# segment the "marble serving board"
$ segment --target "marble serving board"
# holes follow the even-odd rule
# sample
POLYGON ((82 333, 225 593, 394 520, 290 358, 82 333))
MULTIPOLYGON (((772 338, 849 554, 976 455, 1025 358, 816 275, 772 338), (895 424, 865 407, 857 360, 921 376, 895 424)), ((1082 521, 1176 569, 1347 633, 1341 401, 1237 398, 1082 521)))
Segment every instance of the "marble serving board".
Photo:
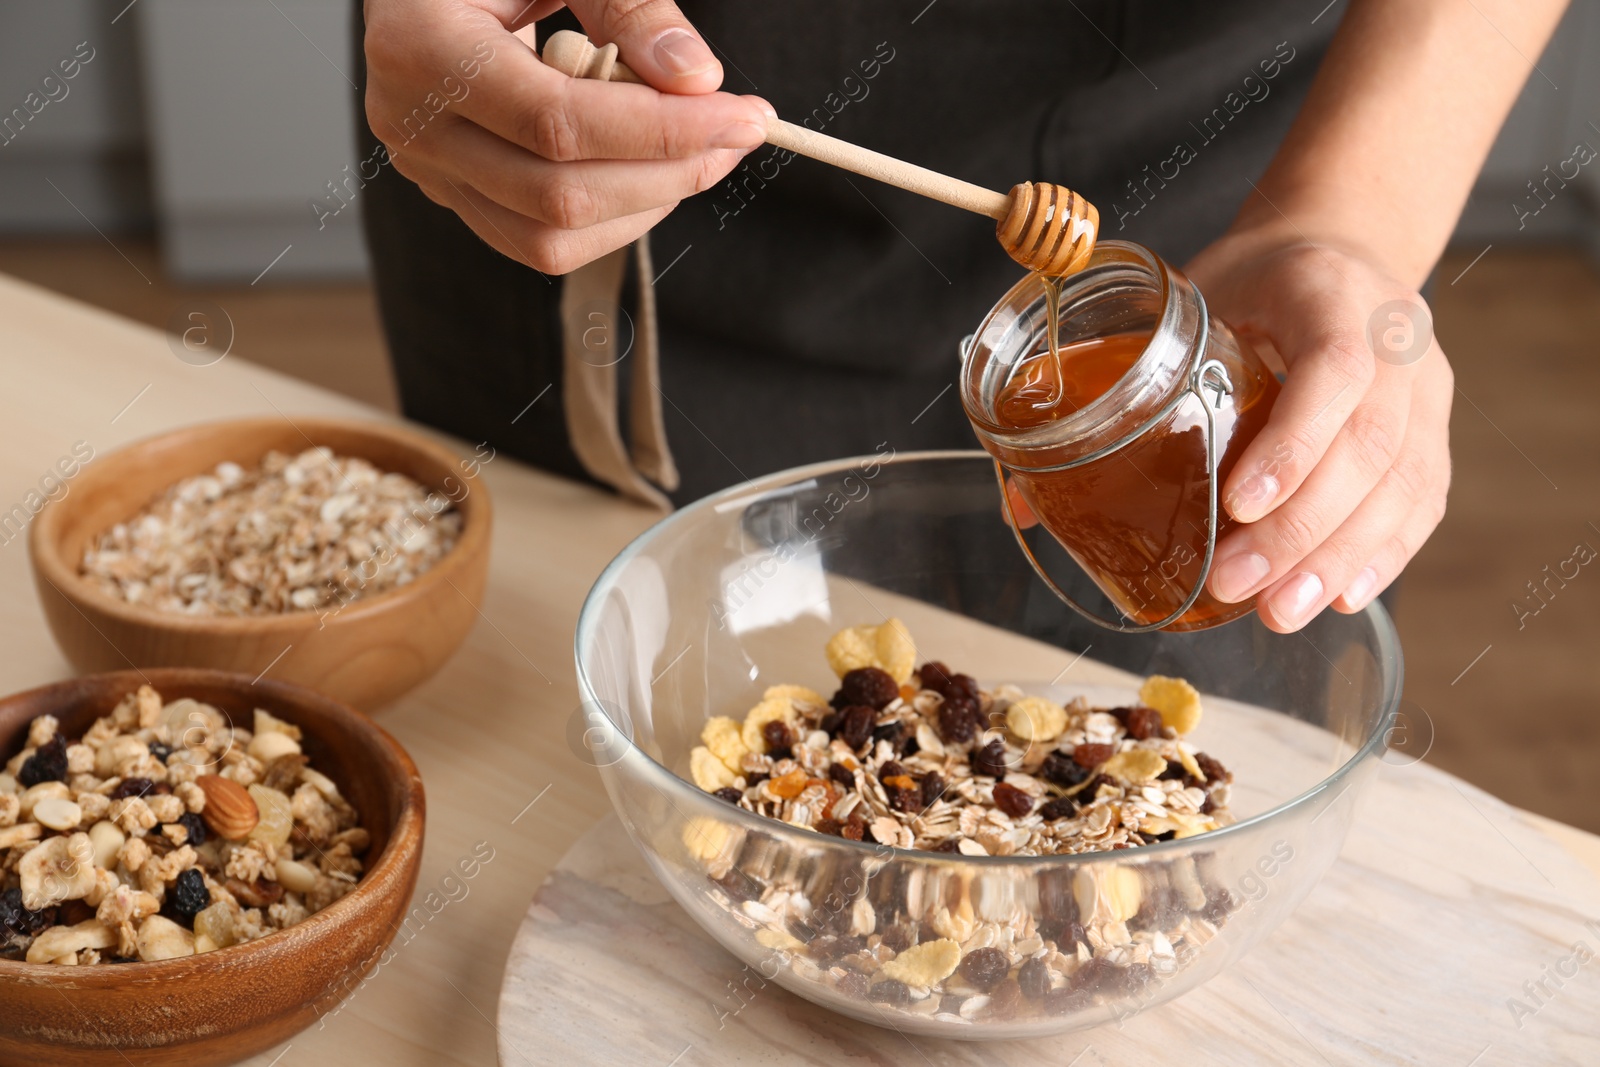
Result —
POLYGON ((698 928, 656 882, 616 819, 610 815, 580 840, 536 893, 510 950, 498 1019, 501 1064, 587 1063, 601 1065, 878 1064, 1179 1064, 1276 1065, 1413 1064, 1462 1066, 1600 1064, 1600 958, 1577 963, 1576 944, 1600 951, 1600 881, 1515 809, 1428 765, 1382 766, 1337 863, 1296 914, 1233 969, 1186 996, 1112 1026, 1047 1039, 997 1043, 937 1041, 847 1020, 756 978, 698 928))
MULTIPOLYGON (((1112 1025, 1053 1038, 989 1043, 930 1039, 847 1019, 762 980, 703 932, 663 890, 615 817, 609 815, 577 842, 535 894, 510 950, 501 992, 498 1027, 501 1064, 692 1065, 752 1064, 883 1065, 1288 1065, 1403 1064, 1484 1067, 1555 1064, 1600 1065, 1600 958, 1577 964, 1575 945, 1600 952, 1600 878, 1520 812, 1442 771, 1391 752, 1359 804, 1340 859, 1291 918, 1229 971, 1183 997, 1112 1025)), ((915 601, 851 584, 830 586, 830 618, 811 629, 895 614, 906 621, 921 650, 953 664, 983 663, 986 678, 1050 681, 1051 695, 1125 703, 1142 680, 1107 665, 915 601)), ((1329 773, 1350 754, 1332 735, 1282 715, 1209 696, 1196 741, 1234 768, 1241 817, 1288 799, 1329 773)), ((781 632, 752 655, 765 669, 761 682, 808 679, 806 645, 781 632)))

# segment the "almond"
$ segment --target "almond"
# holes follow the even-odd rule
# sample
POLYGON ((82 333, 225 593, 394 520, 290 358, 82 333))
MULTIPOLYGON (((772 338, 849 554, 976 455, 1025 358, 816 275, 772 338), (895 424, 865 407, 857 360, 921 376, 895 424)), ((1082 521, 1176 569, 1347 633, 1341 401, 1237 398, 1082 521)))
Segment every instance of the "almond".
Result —
POLYGON ((206 824, 222 838, 235 841, 243 840, 256 826, 259 820, 259 812, 255 801, 244 788, 232 780, 216 775, 206 775, 196 778, 195 783, 205 794, 206 802, 202 813, 206 824))

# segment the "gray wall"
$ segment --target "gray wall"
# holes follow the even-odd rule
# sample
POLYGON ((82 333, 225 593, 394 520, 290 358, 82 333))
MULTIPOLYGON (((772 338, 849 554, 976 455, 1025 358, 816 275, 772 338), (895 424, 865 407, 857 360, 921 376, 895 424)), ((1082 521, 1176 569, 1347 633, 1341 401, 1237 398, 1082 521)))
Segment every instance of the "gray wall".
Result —
POLYGON ((1574 0, 1545 53, 1541 56, 1491 153, 1457 229, 1456 242, 1462 246, 1478 246, 1491 241, 1582 241, 1600 258, 1600 159, 1580 168, 1577 179, 1564 184, 1559 173, 1580 140, 1600 150, 1600 0, 1574 0), (1527 186, 1530 181, 1540 186, 1541 202, 1527 186))
MULTIPOLYGON (((0 6, 0 117, 17 107, 84 41, 95 57, 0 149, 0 233, 116 231, 157 223, 167 272, 187 281, 251 280, 277 259, 261 284, 307 277, 358 276, 366 269, 354 208, 319 223, 310 201, 331 196, 331 186, 355 160, 349 5, 339 0, 71 0, 12 0, 0 6)), ((1576 0, 1506 125, 1463 218, 1456 240, 1464 247, 1523 241, 1583 241, 1600 255, 1600 160, 1564 186, 1543 169, 1557 170, 1580 139, 1600 148, 1600 0, 1576 0), (1529 182, 1542 183, 1548 206, 1532 198, 1529 182)))
POLYGON ((10 120, 0 137, 0 233, 89 232, 91 223, 104 229, 124 229, 150 222, 148 181, 143 151, 146 135, 140 98, 135 23, 131 13, 112 23, 120 8, 107 0, 31 0, 0 5, 0 116, 10 120), (62 79, 58 64, 86 42, 93 56, 70 80, 62 79), (28 106, 29 93, 36 93, 37 115, 28 106))

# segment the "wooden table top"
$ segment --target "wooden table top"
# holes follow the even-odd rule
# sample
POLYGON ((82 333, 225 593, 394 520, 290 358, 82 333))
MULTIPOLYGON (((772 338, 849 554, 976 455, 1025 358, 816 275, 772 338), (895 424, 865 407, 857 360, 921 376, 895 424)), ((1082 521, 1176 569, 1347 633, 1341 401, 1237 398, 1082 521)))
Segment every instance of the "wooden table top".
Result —
MULTIPOLYGON (((434 891, 435 917, 333 1015, 252 1064, 348 1063, 489 1065, 496 1063, 496 1011, 505 959, 532 894, 570 847, 610 809, 596 774, 567 747, 566 728, 578 705, 571 651, 576 614, 592 580, 617 551, 658 517, 646 508, 537 472, 500 455, 482 470, 497 507, 493 559, 481 621, 446 669, 379 717, 415 758, 428 790, 429 822, 417 900, 434 891), (460 858, 493 855, 472 881, 441 884, 460 858)), ((0 512, 10 511, 81 440, 101 456, 133 440, 183 424, 236 416, 311 414, 389 419, 371 408, 230 357, 208 367, 179 360, 160 332, 0 275, 0 363, 5 392, 0 411, 0 512)), ((8 609, 0 619, 0 692, 11 692, 71 674, 46 628, 29 576, 25 539, 0 532, 0 593, 8 609)), ((1600 873, 1600 838, 1539 819, 1569 852, 1600 873)), ((508 424, 534 397, 506 396, 503 417, 508 424)), ((470 459, 476 443, 441 439, 470 459)))

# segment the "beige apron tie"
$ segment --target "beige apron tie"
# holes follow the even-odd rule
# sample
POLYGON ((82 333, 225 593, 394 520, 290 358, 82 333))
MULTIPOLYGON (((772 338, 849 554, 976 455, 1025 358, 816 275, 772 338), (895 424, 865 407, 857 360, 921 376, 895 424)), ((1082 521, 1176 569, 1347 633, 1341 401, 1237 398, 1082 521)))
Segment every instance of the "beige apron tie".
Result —
POLYGON ((563 403, 570 441, 580 462, 591 475, 628 497, 665 510, 672 505, 661 489, 674 490, 680 482, 665 434, 659 387, 659 343, 647 235, 630 247, 621 248, 568 274, 563 280, 560 308, 563 342, 563 403), (621 294, 630 251, 635 261, 640 295, 637 320, 633 323, 631 350, 618 348, 631 332, 618 326, 624 321, 621 294), (630 448, 622 439, 618 413, 618 363, 631 359, 629 409, 630 448))
POLYGON ((679 484, 679 477, 666 436, 661 405, 658 319, 653 285, 654 275, 648 234, 635 241, 638 300, 635 349, 632 370, 632 390, 630 398, 630 440, 633 462, 641 473, 667 491, 675 490, 679 484))

